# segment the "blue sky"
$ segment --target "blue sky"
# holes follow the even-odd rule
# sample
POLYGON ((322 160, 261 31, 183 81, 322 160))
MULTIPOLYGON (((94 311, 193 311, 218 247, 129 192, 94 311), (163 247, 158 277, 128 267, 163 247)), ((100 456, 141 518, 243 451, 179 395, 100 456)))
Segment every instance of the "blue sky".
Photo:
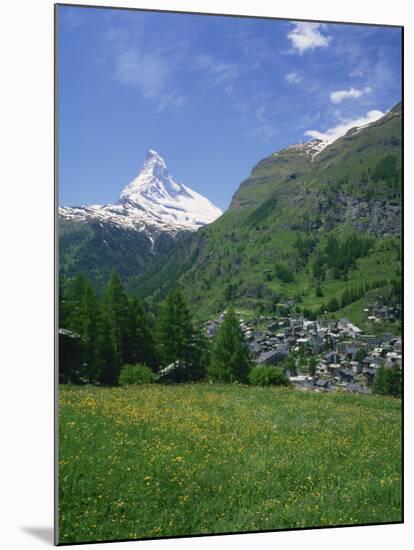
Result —
POLYGON ((238 186, 259 160, 288 145, 316 137, 332 140, 352 125, 358 125, 378 117, 401 99, 401 31, 397 28, 351 25, 303 23, 292 21, 130 11, 60 6, 58 15, 59 181, 60 205, 73 205, 115 202, 122 188, 139 172, 148 149, 155 149, 164 157, 174 178, 203 194, 224 210, 238 186))

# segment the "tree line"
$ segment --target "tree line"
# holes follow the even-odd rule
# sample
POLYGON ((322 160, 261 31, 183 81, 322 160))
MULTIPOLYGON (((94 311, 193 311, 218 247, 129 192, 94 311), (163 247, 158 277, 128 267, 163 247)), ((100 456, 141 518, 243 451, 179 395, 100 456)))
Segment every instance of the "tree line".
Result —
POLYGON ((64 383, 86 383, 108 385, 118 384, 122 367, 126 365, 144 365, 158 376, 173 382, 191 382, 208 378, 220 382, 247 382, 252 365, 249 350, 244 340, 236 314, 233 309, 228 310, 213 342, 209 341, 200 325, 194 322, 186 302, 180 290, 171 291, 154 313, 137 297, 128 295, 118 274, 114 271, 111 275, 103 295, 99 296, 87 278, 81 273, 61 286, 59 319, 60 323, 59 340, 59 382, 64 383), (169 366, 175 366, 165 373, 169 366))

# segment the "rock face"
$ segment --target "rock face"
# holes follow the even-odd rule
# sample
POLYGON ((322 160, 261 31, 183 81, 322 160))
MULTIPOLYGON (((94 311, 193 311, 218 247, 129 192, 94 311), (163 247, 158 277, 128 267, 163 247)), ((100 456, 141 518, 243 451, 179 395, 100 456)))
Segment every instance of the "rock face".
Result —
POLYGON ((364 200, 345 194, 338 193, 338 208, 331 211, 331 218, 335 216, 336 221, 346 222, 358 231, 366 231, 376 236, 386 236, 390 235, 399 236, 401 232, 401 205, 397 204, 391 204, 386 201, 371 199, 370 201, 364 200))
MULTIPOLYGON (((348 223, 359 231, 369 231, 376 235, 401 235, 401 203, 400 194, 401 176, 402 116, 401 104, 398 104, 383 117, 362 127, 352 128, 343 136, 332 142, 317 140, 291 145, 267 157, 254 166, 249 177, 240 184, 232 199, 229 210, 236 210, 258 207, 271 199, 295 208, 302 205, 312 220, 308 228, 315 229, 322 227, 329 229, 342 222, 348 223)), ((293 219, 283 227, 304 228, 293 219)))
POLYGON ((184 234, 195 231, 204 225, 212 222, 221 215, 221 210, 212 204, 208 199, 186 186, 174 180, 170 175, 165 161, 155 150, 149 150, 141 171, 121 192, 119 200, 113 204, 80 206, 59 208, 60 246, 60 273, 64 276, 70 276, 78 271, 83 271, 98 285, 103 283, 112 269, 116 269, 126 278, 140 274, 157 257, 163 254, 184 234))

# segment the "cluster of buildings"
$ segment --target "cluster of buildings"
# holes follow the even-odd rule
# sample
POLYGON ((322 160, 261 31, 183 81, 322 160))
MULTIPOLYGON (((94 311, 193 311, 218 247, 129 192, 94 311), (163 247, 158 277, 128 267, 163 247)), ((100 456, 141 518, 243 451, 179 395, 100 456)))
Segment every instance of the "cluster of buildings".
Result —
POLYGON ((397 306, 386 305, 379 303, 372 304, 368 304, 366 308, 363 309, 364 314, 369 321, 373 323, 383 321, 387 322, 394 321, 399 318, 401 312, 401 308, 397 306))
MULTIPOLYGON (((345 317, 336 321, 328 321, 324 319, 310 320, 302 316, 288 315, 284 317, 272 316, 260 316, 251 320, 240 319, 240 326, 251 353, 251 357, 256 365, 276 365, 292 353, 294 357, 302 357, 294 372, 285 371, 292 383, 300 389, 318 391, 333 391, 340 387, 358 393, 368 393, 378 370, 381 366, 388 368, 397 365, 402 368, 402 338, 391 334, 373 335, 364 334, 360 328, 345 317), (316 372, 311 377, 306 363, 313 356, 316 360, 316 372)), ((203 327, 210 338, 214 337, 224 318, 224 312, 217 319, 206 322, 203 327)))

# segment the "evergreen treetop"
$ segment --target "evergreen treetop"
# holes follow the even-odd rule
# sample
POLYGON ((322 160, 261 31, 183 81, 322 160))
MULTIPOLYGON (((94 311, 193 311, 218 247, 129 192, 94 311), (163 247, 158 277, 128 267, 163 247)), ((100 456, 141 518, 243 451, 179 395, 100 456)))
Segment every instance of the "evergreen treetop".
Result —
POLYGON ((232 382, 236 381, 244 383, 248 383, 248 376, 252 366, 249 350, 243 336, 240 326, 239 321, 233 308, 229 308, 226 313, 214 341, 211 365, 209 369, 209 374, 212 379, 219 382, 232 382))

